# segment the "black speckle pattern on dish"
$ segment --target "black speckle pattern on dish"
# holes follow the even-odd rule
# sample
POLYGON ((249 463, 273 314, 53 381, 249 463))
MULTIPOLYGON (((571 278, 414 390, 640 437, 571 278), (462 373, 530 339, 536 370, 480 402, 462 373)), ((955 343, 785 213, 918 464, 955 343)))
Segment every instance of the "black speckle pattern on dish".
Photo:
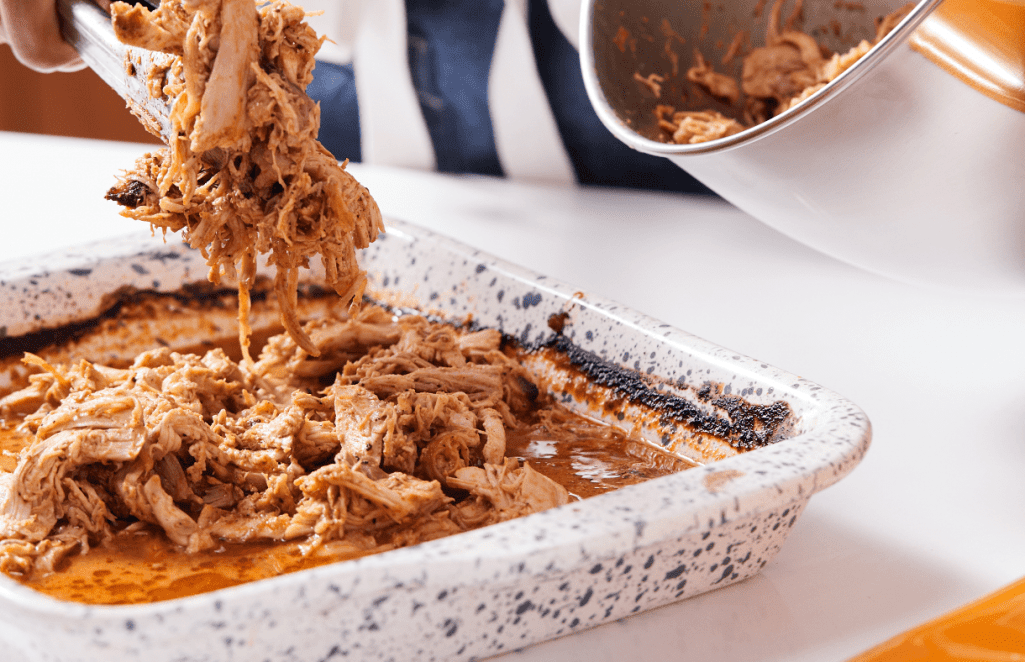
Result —
MULTIPOLYGON (((57 602, 0 576, 0 639, 21 659, 96 661, 142 657, 157 662, 268 659, 278 662, 345 659, 473 660, 523 647, 733 583, 755 574, 775 556, 811 495, 843 477, 857 464, 870 442, 870 425, 860 409, 825 389, 692 336, 644 316, 407 224, 389 223, 389 231, 362 256, 373 287, 395 289, 415 296, 428 313, 498 328, 530 345, 552 340, 551 316, 564 314, 562 334, 585 351, 682 389, 711 383, 760 405, 785 400, 798 422, 787 440, 712 464, 466 534, 190 598, 136 607, 92 607, 57 602)), ((122 286, 148 289, 204 280, 207 268, 201 256, 185 248, 132 239, 0 268, 4 308, 0 324, 12 336, 95 316, 106 295, 122 286)))

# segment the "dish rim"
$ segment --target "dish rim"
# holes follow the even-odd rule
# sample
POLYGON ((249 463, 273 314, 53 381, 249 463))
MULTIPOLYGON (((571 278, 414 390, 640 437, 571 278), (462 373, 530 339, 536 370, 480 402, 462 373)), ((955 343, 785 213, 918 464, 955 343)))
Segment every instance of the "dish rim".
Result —
MULTIPOLYGON (((355 578, 362 594, 418 581, 418 567, 429 561, 433 570, 424 586, 476 585, 492 581, 512 559, 524 557, 537 575, 570 571, 575 567, 574 550, 585 540, 589 548, 609 557, 681 535, 720 526, 808 497, 842 479, 861 459, 871 442, 871 424, 863 411, 845 398, 815 383, 707 341, 600 296, 588 294, 578 299, 575 288, 408 222, 386 218, 387 232, 382 241, 403 241, 429 249, 447 251, 470 265, 485 265, 489 271, 583 307, 707 365, 734 371, 736 377, 758 380, 776 389, 773 398, 789 403, 803 428, 787 439, 725 459, 524 517, 409 547, 330 564, 200 594, 158 602, 123 605, 92 605, 53 598, 6 576, 0 576, 0 600, 26 613, 53 618, 122 618, 129 613, 142 617, 211 607, 224 600, 245 600, 289 584, 328 580, 339 584, 355 578), (487 540, 500 530, 508 540, 537 527, 533 524, 549 523, 548 531, 559 530, 540 545, 530 536, 520 536, 521 544, 489 554, 487 540), (662 506, 658 515, 639 530, 630 506, 657 496, 662 506), (590 522, 602 520, 604 526, 579 529, 555 527, 550 520, 574 517, 573 510, 590 522), (707 477, 725 470, 741 473, 713 492, 706 486, 707 477), (678 501, 669 501, 661 492, 671 485, 678 501)), ((136 251, 133 255, 180 252, 185 269, 205 273, 202 256, 182 246, 154 245, 134 235, 108 253, 136 251)), ((0 264, 0 282, 10 286, 9 274, 21 274, 20 282, 31 280, 24 266, 46 264, 45 256, 0 264)), ((118 259, 109 253, 85 264, 100 264, 118 259)), ((48 255, 57 264, 66 265, 62 252, 48 255)), ((89 256, 89 244, 74 250, 89 256)))

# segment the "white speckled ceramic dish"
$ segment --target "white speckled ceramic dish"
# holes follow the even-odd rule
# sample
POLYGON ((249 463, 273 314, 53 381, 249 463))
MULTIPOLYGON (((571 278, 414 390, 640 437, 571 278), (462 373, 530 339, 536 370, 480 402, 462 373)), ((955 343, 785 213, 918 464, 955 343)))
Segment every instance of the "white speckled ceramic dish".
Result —
MULTIPOLYGON (((407 224, 389 223, 389 232, 362 257, 375 287, 407 293, 433 311, 495 327, 530 343, 550 338, 549 317, 566 311, 564 335, 583 349, 644 375, 658 376, 665 389, 684 394, 709 381, 757 406, 786 402, 797 421, 788 439, 733 457, 535 515, 429 543, 183 599, 138 606, 96 607, 57 601, 0 575, 0 638, 11 659, 42 660, 252 661, 375 660, 473 660, 560 636, 736 582, 757 573, 779 549, 811 495, 845 476, 863 456, 870 439, 869 421, 856 406, 815 384, 716 346, 610 302, 595 298, 407 224)), ((0 324, 10 336, 98 314, 106 294, 123 285, 166 291, 206 276, 202 258, 183 247, 131 240, 24 263, 0 265, 0 324)))

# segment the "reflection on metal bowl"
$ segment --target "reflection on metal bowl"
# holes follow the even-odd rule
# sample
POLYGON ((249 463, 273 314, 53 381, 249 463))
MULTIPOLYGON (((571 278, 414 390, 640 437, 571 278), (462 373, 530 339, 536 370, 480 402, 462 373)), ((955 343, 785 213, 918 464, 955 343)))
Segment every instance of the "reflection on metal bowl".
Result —
MULTIPOLYGON (((844 261, 904 280, 954 288, 1025 293, 1025 188, 1019 184, 1025 179, 1025 116, 1016 105, 1024 99, 1020 70, 1001 82, 1013 49, 1020 56, 1025 47, 1000 35, 1025 17, 1025 9, 1015 2, 922 0, 901 23, 851 68, 799 106, 735 135, 699 144, 667 144, 653 131, 655 103, 676 104, 689 111, 710 108, 707 96, 692 108, 681 102, 684 64, 673 77, 662 30, 667 24, 687 44, 679 49, 682 62, 697 46, 718 68, 736 33, 747 30, 756 45, 764 34, 768 12, 755 10, 755 0, 718 3, 592 0, 582 14, 581 61, 588 94, 601 120, 619 139, 635 149, 668 158, 740 208, 787 235, 844 261), (659 99, 634 79, 636 74, 665 76, 659 99), (614 40, 621 27, 638 36, 635 48, 620 49, 614 40), (948 55, 959 52, 958 61, 974 63, 975 78, 948 55), (994 26, 962 32, 964 25, 994 26)), ((871 34, 873 17, 890 13, 904 4, 902 0, 874 0, 856 3, 808 0, 803 7, 803 28, 836 52, 871 34)), ((725 70, 735 75, 740 65, 737 57, 725 70)))

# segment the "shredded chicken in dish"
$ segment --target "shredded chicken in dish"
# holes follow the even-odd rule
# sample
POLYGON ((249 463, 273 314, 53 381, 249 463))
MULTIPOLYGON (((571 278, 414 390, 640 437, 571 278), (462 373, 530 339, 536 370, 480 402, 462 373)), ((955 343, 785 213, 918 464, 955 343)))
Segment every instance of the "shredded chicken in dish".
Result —
POLYGON ((149 80, 151 95, 172 99, 171 123, 176 134, 168 148, 143 156, 107 195, 125 207, 123 214, 165 231, 180 232, 189 244, 207 256, 212 282, 231 276, 238 280, 240 337, 247 360, 249 294, 255 281, 258 255, 266 254, 275 271, 275 288, 285 329, 308 354, 317 355, 320 349, 303 330, 295 310, 299 269, 309 267, 311 257, 321 256, 328 284, 345 300, 359 304, 367 278, 357 264, 355 250, 367 247, 383 229, 380 211, 371 196, 317 140, 320 108, 305 93, 322 40, 305 22, 303 9, 279 0, 260 5, 251 0, 164 0, 156 11, 116 1, 111 8, 115 33, 126 44, 169 54, 166 68, 154 71, 149 80))
POLYGON ((272 337, 255 363, 233 362, 218 348, 201 356, 158 349, 141 354, 127 370, 83 362, 56 367, 31 354, 24 360, 39 369, 27 387, 0 400, 4 421, 23 416, 22 427, 31 437, 13 473, 0 473, 0 570, 19 576, 50 572, 68 553, 85 551, 137 526, 154 526, 187 552, 208 550, 226 542, 303 540, 306 550, 344 554, 376 552, 429 540, 565 504, 569 497, 565 488, 506 453, 507 432, 524 425, 542 403, 553 408, 517 361, 503 351, 498 330, 464 331, 415 316, 394 317, 380 307, 366 306, 354 316, 310 322, 304 330, 323 351, 311 357, 287 333, 272 337))
POLYGON ((740 101, 738 116, 743 121, 727 117, 715 111, 676 111, 672 105, 660 104, 655 111, 659 126, 667 137, 678 144, 694 144, 732 135, 791 109, 824 87, 853 65, 894 28, 915 6, 911 3, 877 21, 874 42, 863 40, 845 53, 830 53, 811 36, 792 27, 802 8, 802 0, 798 0, 791 19, 784 24, 782 20, 782 0, 776 0, 770 11, 765 46, 756 48, 743 57, 739 84, 733 77, 715 71, 700 53, 695 50, 695 64, 685 73, 688 80, 713 96, 736 105, 740 101))

